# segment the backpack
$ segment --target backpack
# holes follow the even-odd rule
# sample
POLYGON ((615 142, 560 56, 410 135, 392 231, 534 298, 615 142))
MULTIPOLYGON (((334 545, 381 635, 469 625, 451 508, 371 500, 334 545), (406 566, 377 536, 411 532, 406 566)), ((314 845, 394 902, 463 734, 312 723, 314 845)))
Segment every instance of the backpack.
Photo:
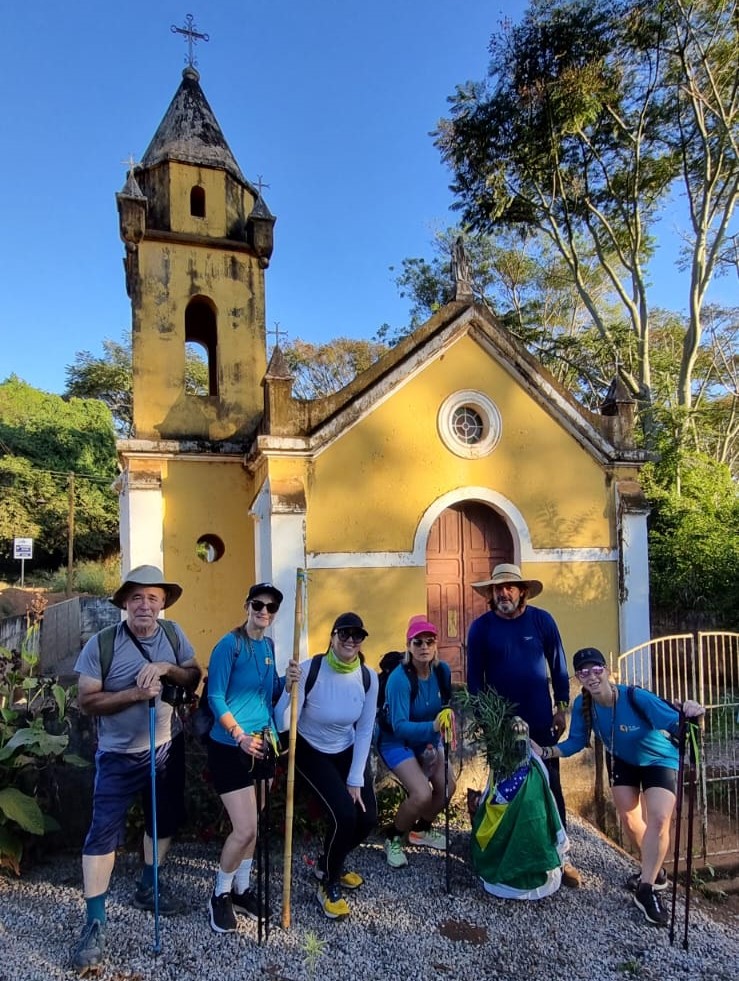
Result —
MULTIPOLYGON (((195 736, 205 745, 215 722, 215 717, 210 705, 208 697, 208 678, 207 673, 204 678, 198 702, 198 706, 192 714, 192 730, 195 736)), ((234 655, 234 663, 238 658, 242 649, 242 628, 238 627, 230 632, 237 638, 237 646, 234 655)), ((274 643, 268 636, 266 640, 274 658, 274 643)))
MULTIPOLYGON (((114 624, 100 630, 97 635, 101 673, 101 679, 103 687, 111 666, 113 658, 114 639, 119 624, 114 624)), ((177 659, 180 649, 180 638, 172 620, 160 619, 159 624, 163 629, 177 659)))
MULTIPOLYGON (((403 664, 405 652, 397 651, 388 651, 379 662, 380 671, 379 676, 377 721, 381 729, 387 732, 392 732, 389 718, 388 707, 385 701, 385 695, 388 678, 400 664, 408 677, 410 688, 410 703, 414 701, 418 694, 418 676, 410 664, 403 664)), ((450 677, 444 669, 440 661, 433 666, 443 706, 449 706, 451 699, 451 690, 450 677)))
MULTIPOLYGON (((321 666, 322 660, 326 655, 322 653, 312 656, 311 661, 306 679, 304 690, 304 700, 308 695, 314 686, 321 666)), ((371 676, 369 670, 363 662, 361 664, 362 678, 365 694, 369 691, 371 680, 371 676)))

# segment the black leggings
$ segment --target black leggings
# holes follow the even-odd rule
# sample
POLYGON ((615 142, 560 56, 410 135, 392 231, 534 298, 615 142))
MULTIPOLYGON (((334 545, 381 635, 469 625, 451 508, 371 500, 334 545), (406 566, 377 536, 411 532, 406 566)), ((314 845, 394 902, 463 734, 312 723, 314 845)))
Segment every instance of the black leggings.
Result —
POLYGON ((303 781, 316 795, 328 818, 328 826, 324 846, 324 856, 328 882, 337 882, 342 874, 347 855, 367 837, 377 822, 377 807, 373 784, 368 762, 365 768, 362 799, 366 812, 354 803, 347 790, 346 782, 353 758, 353 745, 338 754, 327 754, 316 749, 298 734, 296 746, 296 770, 303 781))

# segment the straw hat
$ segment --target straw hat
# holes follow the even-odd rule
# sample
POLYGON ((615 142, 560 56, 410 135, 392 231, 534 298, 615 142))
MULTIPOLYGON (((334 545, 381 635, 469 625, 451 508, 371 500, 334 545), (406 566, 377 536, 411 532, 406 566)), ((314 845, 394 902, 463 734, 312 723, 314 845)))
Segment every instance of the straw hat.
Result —
POLYGON ((491 587, 509 584, 527 588, 527 594, 530 599, 539 595, 544 590, 541 581, 534 579, 524 579, 518 566, 514 564, 505 563, 495 566, 488 580, 472 583, 473 588, 482 595, 488 597, 491 587))

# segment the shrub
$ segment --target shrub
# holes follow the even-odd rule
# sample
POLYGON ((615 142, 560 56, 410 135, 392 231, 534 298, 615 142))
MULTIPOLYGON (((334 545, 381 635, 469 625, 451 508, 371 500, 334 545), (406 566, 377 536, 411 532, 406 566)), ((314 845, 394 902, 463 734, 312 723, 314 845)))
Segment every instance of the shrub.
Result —
POLYGON ((88 766, 87 762, 76 756, 65 752, 69 741, 67 710, 76 688, 65 688, 52 679, 35 676, 39 658, 36 652, 38 624, 28 632, 20 651, 16 653, 0 646, 0 865, 20 874, 22 860, 30 842, 50 831, 59 829, 58 823, 44 809, 45 776, 48 771, 59 763, 76 766, 88 766))

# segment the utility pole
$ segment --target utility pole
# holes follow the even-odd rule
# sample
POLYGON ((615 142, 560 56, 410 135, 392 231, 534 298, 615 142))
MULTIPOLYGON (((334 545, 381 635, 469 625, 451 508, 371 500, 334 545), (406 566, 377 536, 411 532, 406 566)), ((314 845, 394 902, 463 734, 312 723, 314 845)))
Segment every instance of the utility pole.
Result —
POLYGON ((75 507, 75 487, 74 472, 68 473, 68 548, 67 565, 66 594, 68 598, 72 595, 73 578, 74 533, 75 507))

